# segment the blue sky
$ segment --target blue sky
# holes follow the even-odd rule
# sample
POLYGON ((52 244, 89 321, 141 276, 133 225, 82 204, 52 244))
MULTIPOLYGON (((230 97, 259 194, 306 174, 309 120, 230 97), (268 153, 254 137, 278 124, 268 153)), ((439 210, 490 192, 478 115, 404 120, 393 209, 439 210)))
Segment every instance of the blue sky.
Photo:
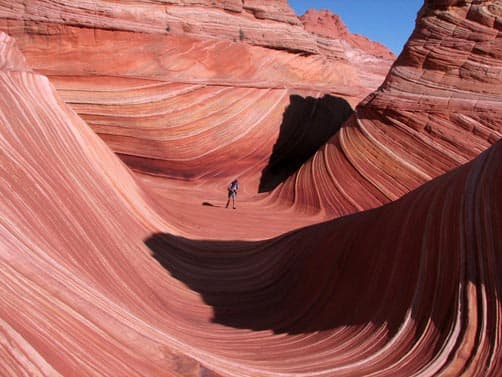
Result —
POLYGON ((328 9, 341 16, 343 21, 351 32, 363 35, 372 40, 380 42, 392 50, 395 54, 399 54, 414 29, 416 15, 423 4, 425 0, 385 0, 381 1, 375 0, 288 0, 290 5, 298 15, 304 14, 307 9, 328 9))

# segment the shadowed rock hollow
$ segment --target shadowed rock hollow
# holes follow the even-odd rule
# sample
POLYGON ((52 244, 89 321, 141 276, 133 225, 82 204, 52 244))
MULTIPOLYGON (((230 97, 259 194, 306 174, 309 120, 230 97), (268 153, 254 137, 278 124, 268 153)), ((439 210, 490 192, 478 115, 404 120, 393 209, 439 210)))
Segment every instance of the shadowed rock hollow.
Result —
POLYGON ((497 1, 427 1, 418 13, 415 31, 384 81, 383 65, 389 67, 394 59, 379 47, 347 32, 334 15, 310 13, 298 20, 285 2, 247 1, 95 2, 0 1, 0 178, 0 369, 4 375, 208 376, 499 376, 501 372, 502 172, 502 84, 501 2, 497 1), (225 210, 227 182, 237 175, 241 182, 237 210, 225 210), (380 69, 363 69, 368 59, 379 64, 380 69), (258 193, 265 181, 270 192, 258 193))

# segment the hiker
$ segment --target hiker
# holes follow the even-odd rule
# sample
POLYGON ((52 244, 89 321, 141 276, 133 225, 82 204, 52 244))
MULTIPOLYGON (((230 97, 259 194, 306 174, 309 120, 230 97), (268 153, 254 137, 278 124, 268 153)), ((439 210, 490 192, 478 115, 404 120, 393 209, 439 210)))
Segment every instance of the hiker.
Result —
POLYGON ((233 209, 236 209, 235 204, 235 198, 237 194, 237 192, 239 188, 239 183, 237 179, 235 179, 229 184, 228 189, 228 200, 226 206, 226 208, 228 208, 231 198, 233 202, 233 209))

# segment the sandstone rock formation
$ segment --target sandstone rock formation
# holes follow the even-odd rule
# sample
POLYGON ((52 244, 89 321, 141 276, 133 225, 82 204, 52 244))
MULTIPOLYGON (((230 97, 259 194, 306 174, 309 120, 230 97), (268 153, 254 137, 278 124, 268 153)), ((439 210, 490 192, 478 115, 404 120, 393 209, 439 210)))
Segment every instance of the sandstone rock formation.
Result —
POLYGON ((47 78, 25 70, 11 39, 2 33, 0 37, 0 50, 5 58, 15 57, 0 69, 1 167, 2 182, 0 189, 2 195, 0 229, 1 293, 0 316, 0 369, 5 376, 36 375, 50 376, 79 375, 165 375, 165 369, 173 376, 200 375, 201 364, 158 341, 151 343, 137 311, 141 306, 142 289, 130 291, 132 302, 138 300, 136 310, 126 309, 122 288, 128 276, 139 282, 143 273, 132 272, 137 261, 150 259, 139 241, 149 233, 143 219, 157 217, 147 209, 139 189, 125 166, 76 114, 59 99, 47 78))
POLYGON ((316 37, 305 30, 297 18, 292 19, 292 13, 287 3, 274 1, 218 2, 216 7, 204 2, 156 2, 147 4, 140 2, 121 3, 104 1, 89 2, 75 6, 73 2, 30 1, 24 2, 0 2, 0 27, 15 38, 26 56, 31 67, 49 77, 65 101, 134 169, 170 177, 196 179, 201 176, 233 176, 249 169, 249 161, 253 162, 246 187, 259 187, 259 173, 266 167, 286 110, 291 104, 293 95, 317 98, 326 95, 342 97, 354 106, 381 83, 394 56, 380 58, 373 56, 373 65, 358 64, 358 58, 348 59, 348 51, 360 51, 351 46, 341 47, 332 55, 314 54, 318 51, 316 37), (178 30, 169 17, 175 14, 175 20, 192 26, 178 30), (249 140, 259 140, 260 148, 256 148, 249 140), (236 35, 237 28, 242 28, 243 38, 236 35), (215 146, 215 139, 222 139, 221 145, 215 146), (261 37, 251 37, 259 31, 261 37), (284 50, 301 51, 294 54, 284 50), (268 47, 254 47, 250 43, 268 47), (169 22, 170 31, 164 30, 169 22), (190 146, 180 148, 182 143, 190 146))
POLYGON ((306 30, 312 33, 315 37, 319 51, 325 55, 334 59, 348 62, 366 77, 369 82, 373 82, 375 87, 381 83, 380 77, 386 75, 389 69, 387 64, 381 64, 381 60, 388 61, 394 61, 396 57, 391 51, 380 43, 374 42, 363 36, 349 32, 347 28, 339 16, 327 10, 319 11, 313 10, 309 10, 300 18, 306 30))
POLYGON ((334 138, 282 188, 282 196, 302 207, 332 208, 342 214, 367 208, 396 199, 428 180, 467 162, 501 138, 502 110, 501 61, 500 2, 452 2, 448 8, 441 2, 429 1, 423 7, 414 32, 382 86, 359 105, 354 115, 334 138), (323 187, 316 193, 304 188, 313 186, 323 187), (306 191, 310 195, 300 195, 306 191))
POLYGON ((354 47, 376 56, 386 57, 390 59, 394 58, 393 54, 388 48, 377 42, 370 41, 367 37, 349 32, 346 26, 340 17, 328 10, 321 10, 321 11, 310 9, 300 18, 306 30, 314 34, 319 37, 324 37, 324 44, 328 44, 336 41, 348 43, 354 47))
POLYGON ((0 36, 0 69, 7 70, 20 70, 25 71, 29 69, 26 65, 25 59, 21 52, 16 48, 14 46, 14 40, 6 35, 3 32, 0 36))
MULTIPOLYGON (((339 62, 347 75, 339 74, 324 55, 305 56, 222 40, 210 41, 185 36, 165 36, 20 20, 12 12, 1 20, 2 28, 17 36, 29 66, 10 38, 0 32, 0 255, 0 369, 5 375, 248 376, 499 376, 502 370, 501 320, 502 266, 502 184, 500 12, 500 1, 427 1, 420 13, 415 32, 381 88, 358 105, 351 116, 348 106, 362 96, 363 90, 351 91, 339 83, 350 79, 364 87, 356 69, 339 62), (275 169, 320 141, 321 128, 339 115, 332 110, 347 109, 348 121, 329 125, 340 130, 292 176, 268 194, 256 194, 266 164, 275 169), (236 211, 224 209, 226 174, 245 173, 236 211), (217 64, 234 61, 217 51, 224 46, 236 59, 248 54, 247 66, 217 64), (324 73, 326 84, 309 76, 324 73), (104 57, 112 50, 117 64, 104 57), (169 51, 159 57, 159 45, 169 51)), ((29 2, 25 7, 1 2, 1 8, 36 13, 29 2)), ((217 6, 239 13, 238 2, 216 2, 217 6)), ((66 2, 44 2, 44 8, 58 5, 67 10, 66 2)), ((273 4, 254 5, 272 14, 273 4)), ((60 15, 81 17, 80 9, 60 15)), ((186 13, 193 5, 177 2, 186 13)), ((131 14, 140 3, 131 2, 131 14)))
POLYGON ((88 28, 172 35, 189 35, 187 36, 243 41, 264 46, 313 53, 317 52, 316 45, 310 34, 298 26, 300 22, 289 7, 286 1, 244 1, 240 0, 228 1, 136 1, 121 2, 102 0, 82 2, 77 5, 72 1, 61 1, 33 0, 28 2, 20 1, 1 1, 0 8, 2 18, 27 21, 27 25, 40 29, 42 24, 70 25, 88 28))

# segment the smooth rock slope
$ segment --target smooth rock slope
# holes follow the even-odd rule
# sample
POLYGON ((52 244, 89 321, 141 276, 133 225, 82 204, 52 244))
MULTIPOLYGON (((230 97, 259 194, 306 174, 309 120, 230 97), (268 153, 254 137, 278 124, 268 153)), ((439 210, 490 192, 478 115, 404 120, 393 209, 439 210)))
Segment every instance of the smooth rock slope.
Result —
POLYGON ((331 207, 340 214, 366 209, 397 198, 433 178, 469 161, 502 137, 502 85, 502 40, 500 36, 500 1, 451 2, 446 7, 443 2, 427 1, 421 10, 415 30, 382 86, 357 106, 355 113, 335 136, 281 188, 280 196, 299 207, 323 209, 331 207), (307 187, 319 187, 314 192, 307 187))
MULTIPOLYGON (((270 1, 220 2, 213 6, 206 2, 121 2, 97 1, 80 3, 43 1, 15 2, 0 2, 0 29, 14 37, 32 67, 38 72, 48 76, 64 100, 135 170, 174 178, 195 179, 245 175, 246 187, 256 191, 283 122, 283 115, 288 108, 297 106, 292 96, 300 96, 310 103, 309 97, 321 98, 326 95, 344 98, 352 107, 381 84, 395 57, 389 52, 384 56, 372 55, 340 39, 333 42, 339 46, 328 54, 319 51, 317 36, 307 31, 285 2, 270 1)), ((309 113, 315 115, 316 107, 311 103, 309 113)))
MULTIPOLYGON (((139 3, 91 2, 72 8, 70 2, 0 2, 2 28, 16 36, 27 60, 7 35, 0 33, 0 268, 0 368, 6 376, 32 375, 153 376, 499 376, 502 371, 501 327, 502 299, 502 235, 501 46, 500 29, 502 4, 498 1, 451 1, 427 1, 418 16, 416 29, 382 86, 355 108, 366 84, 349 61, 336 63, 325 54, 307 56, 236 42, 137 31, 136 16, 157 7, 186 12, 206 6, 204 2, 139 3), (236 174, 243 174, 237 210, 225 209, 225 182, 236 174), (235 59, 249 56, 249 65, 230 64, 229 51, 235 59), (131 29, 110 30, 114 17, 131 29), (303 164, 295 159, 308 157, 312 145, 323 146, 303 164), (339 83, 352 79, 359 84, 353 92, 339 83), (110 50, 118 63, 110 65, 110 50), (44 21, 54 16, 65 22, 44 21)), ((281 22, 301 29, 300 24, 273 16, 284 2, 216 2, 215 12, 253 15, 260 22, 281 22)))

